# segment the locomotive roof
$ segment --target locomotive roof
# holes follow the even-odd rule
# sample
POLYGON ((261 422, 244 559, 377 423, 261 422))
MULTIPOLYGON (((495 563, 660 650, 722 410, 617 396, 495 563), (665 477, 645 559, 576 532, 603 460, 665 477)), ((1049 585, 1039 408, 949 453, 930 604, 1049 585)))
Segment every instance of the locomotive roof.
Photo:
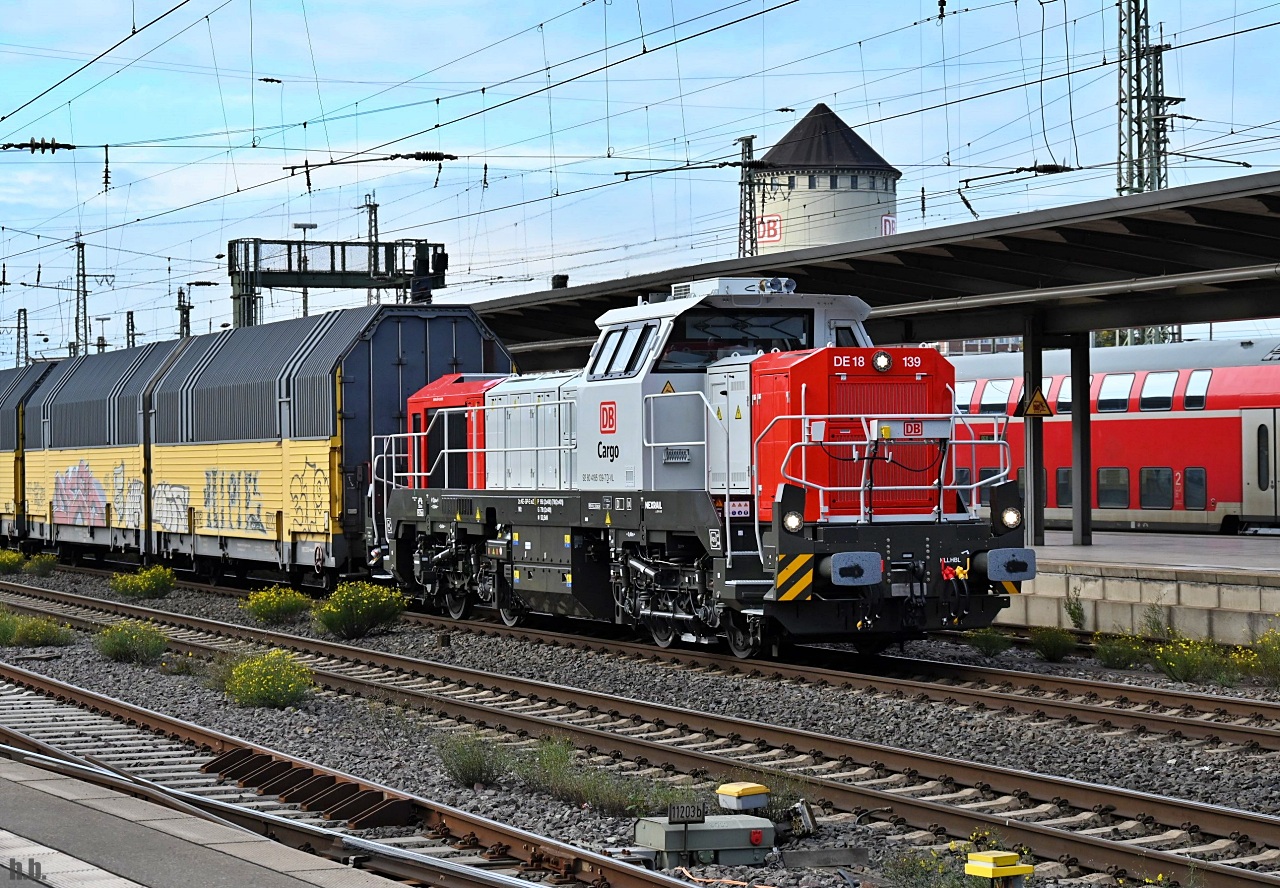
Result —
MULTIPOLYGON (((1270 364, 1280 368, 1280 337, 1255 337, 1244 340, 1189 341, 1180 343, 1094 348, 1090 350, 1090 369, 1092 373, 1197 369, 1270 364)), ((958 378, 967 379, 1016 376, 1021 374, 1022 352, 989 355, 949 356, 956 368, 958 378)), ((1069 373, 1069 351, 1053 350, 1044 352, 1044 371, 1046 375, 1061 375, 1069 373)))
POLYGON ((870 311, 869 306, 858 297, 848 295, 791 293, 742 296, 704 294, 664 299, 611 310, 598 317, 596 324, 600 329, 636 321, 676 317, 704 303, 720 308, 745 310, 762 308, 785 309, 808 309, 839 306, 848 318, 861 322, 865 321, 870 311))

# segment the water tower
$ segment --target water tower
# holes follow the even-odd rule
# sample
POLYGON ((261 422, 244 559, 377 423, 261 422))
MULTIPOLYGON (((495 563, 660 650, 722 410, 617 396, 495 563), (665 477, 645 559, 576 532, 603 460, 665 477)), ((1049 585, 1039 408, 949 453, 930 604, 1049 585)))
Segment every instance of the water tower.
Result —
POLYGON ((758 246, 761 254, 875 237, 896 232, 896 184, 901 175, 827 106, 820 102, 762 157, 760 167, 755 172, 758 221, 758 246))

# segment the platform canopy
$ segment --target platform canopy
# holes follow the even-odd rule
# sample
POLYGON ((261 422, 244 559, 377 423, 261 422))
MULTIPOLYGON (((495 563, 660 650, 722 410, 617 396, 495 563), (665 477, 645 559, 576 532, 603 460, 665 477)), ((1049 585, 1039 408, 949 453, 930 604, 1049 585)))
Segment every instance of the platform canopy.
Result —
POLYGON ((874 308, 868 325, 877 343, 904 343, 1023 334, 1028 314, 1037 314, 1047 336, 1098 329, 1280 317, 1280 176, 1279 172, 1248 176, 759 257, 711 262, 587 285, 541 291, 479 303, 475 308, 528 369, 579 366, 596 334, 595 319, 605 311, 669 289, 675 283, 710 277, 791 277, 802 291, 858 294, 874 308))

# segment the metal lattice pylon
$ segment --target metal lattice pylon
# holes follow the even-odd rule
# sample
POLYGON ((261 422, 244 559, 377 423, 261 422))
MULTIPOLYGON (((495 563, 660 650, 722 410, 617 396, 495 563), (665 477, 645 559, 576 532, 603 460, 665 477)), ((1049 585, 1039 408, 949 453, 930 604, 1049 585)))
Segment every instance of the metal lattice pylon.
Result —
POLYGON ((753 146, 755 135, 748 135, 734 141, 741 144, 740 211, 738 246, 739 259, 758 255, 758 242, 756 200, 753 171, 753 146))
POLYGON ((1184 100, 1164 94, 1163 53, 1172 48, 1168 43, 1151 44, 1147 0, 1119 0, 1119 43, 1118 154, 1117 193, 1121 195, 1162 189, 1167 186, 1167 157, 1170 107, 1184 100))

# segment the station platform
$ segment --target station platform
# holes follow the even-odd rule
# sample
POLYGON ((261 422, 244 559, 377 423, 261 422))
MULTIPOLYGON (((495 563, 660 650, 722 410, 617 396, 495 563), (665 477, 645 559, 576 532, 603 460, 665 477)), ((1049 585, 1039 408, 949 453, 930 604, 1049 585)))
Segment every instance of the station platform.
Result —
POLYGON ((8 884, 76 888, 238 888, 387 888, 388 880, 271 841, 260 836, 184 814, 141 799, 21 763, 0 759, 0 879, 8 876, 8 884))
POLYGON ((997 622, 1018 625, 1071 625, 1064 606, 1068 596, 1078 596, 1085 611, 1086 630, 1140 632, 1155 614, 1182 633, 1228 644, 1249 644, 1269 629, 1280 626, 1280 537, 1108 532, 1095 533, 1093 546, 1073 546, 1070 531, 1047 531, 1046 545, 1037 547, 1038 574, 1003 613, 997 622))

